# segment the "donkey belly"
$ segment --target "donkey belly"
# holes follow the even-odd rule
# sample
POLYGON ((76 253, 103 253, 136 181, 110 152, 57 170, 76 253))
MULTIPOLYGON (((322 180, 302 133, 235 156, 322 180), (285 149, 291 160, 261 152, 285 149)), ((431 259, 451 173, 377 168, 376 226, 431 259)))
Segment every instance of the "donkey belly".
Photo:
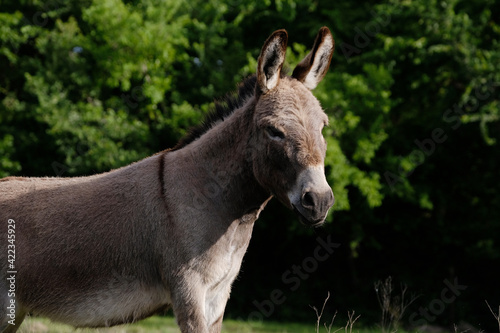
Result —
POLYGON ((71 299, 72 295, 68 295, 70 299, 67 303, 61 302, 58 309, 51 312, 44 310, 33 309, 33 313, 43 315, 53 320, 61 322, 77 327, 105 327, 122 324, 135 322, 148 317, 156 313, 167 310, 169 306, 169 297, 167 292, 160 286, 146 288, 132 284, 121 288, 112 289, 104 288, 94 292, 84 297, 77 295, 75 299, 71 299))
POLYGON ((24 258, 20 257, 16 283, 19 287, 19 303, 29 311, 77 327, 101 327, 133 322, 147 317, 167 307, 170 302, 170 293, 154 272, 153 263, 145 258, 128 256, 123 249, 110 248, 105 251, 93 251, 89 247, 85 256, 68 249, 61 248, 60 257, 55 260, 47 260, 43 255, 32 253, 24 264, 24 258), (122 262, 117 261, 115 251, 128 258, 122 262))
POLYGON ((72 289, 64 281, 65 275, 58 275, 57 271, 53 272, 53 284, 45 279, 39 280, 31 276, 27 278, 19 270, 17 281, 19 285, 19 292, 17 296, 19 305, 29 312, 77 327, 102 327, 134 322, 152 315, 167 308, 170 302, 170 294, 163 285, 141 282, 136 276, 119 274, 113 269, 113 275, 109 276, 89 278, 85 276, 80 279, 73 278, 71 282, 75 285, 72 289), (32 288, 25 288, 29 284, 32 288))
POLYGON ((165 308, 170 302, 170 295, 167 289, 158 278, 151 273, 152 263, 145 259, 141 263, 139 258, 135 260, 131 259, 122 265, 115 263, 101 251, 100 255, 86 257, 85 261, 94 261, 88 264, 78 260, 74 253, 68 252, 64 260, 59 259, 51 265, 51 261, 34 254, 30 258, 29 262, 24 264, 23 255, 19 261, 19 268, 16 279, 18 290, 16 297, 20 305, 28 311, 37 314, 77 327, 100 327, 132 322, 145 318, 165 308))

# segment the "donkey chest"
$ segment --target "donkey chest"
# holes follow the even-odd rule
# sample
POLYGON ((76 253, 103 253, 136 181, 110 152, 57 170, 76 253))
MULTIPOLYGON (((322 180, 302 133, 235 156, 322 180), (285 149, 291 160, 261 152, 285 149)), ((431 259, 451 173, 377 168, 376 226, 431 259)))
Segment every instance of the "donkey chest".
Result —
POLYGON ((230 285, 237 275, 240 269, 242 260, 249 244, 252 232, 253 222, 249 223, 241 223, 241 221, 235 221, 228 230, 214 245, 207 254, 205 270, 205 282, 209 288, 216 288, 220 286, 230 285))

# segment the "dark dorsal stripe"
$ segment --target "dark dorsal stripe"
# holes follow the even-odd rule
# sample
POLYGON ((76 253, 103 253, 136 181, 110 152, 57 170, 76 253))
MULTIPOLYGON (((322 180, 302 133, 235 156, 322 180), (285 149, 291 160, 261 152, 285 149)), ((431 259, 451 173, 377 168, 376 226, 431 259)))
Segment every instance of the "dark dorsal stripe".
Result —
POLYGON ((201 124, 191 129, 189 133, 179 141, 173 150, 181 149, 199 138, 216 124, 221 121, 230 116, 234 111, 243 106, 245 102, 255 94, 256 75, 252 75, 243 80, 238 86, 237 93, 230 93, 220 100, 216 100, 214 108, 209 112, 201 124))

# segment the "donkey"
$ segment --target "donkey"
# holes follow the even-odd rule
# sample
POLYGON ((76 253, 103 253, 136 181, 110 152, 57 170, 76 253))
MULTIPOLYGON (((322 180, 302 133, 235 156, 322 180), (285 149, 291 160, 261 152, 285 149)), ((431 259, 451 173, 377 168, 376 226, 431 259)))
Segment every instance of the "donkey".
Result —
POLYGON ((326 146, 322 130, 329 120, 311 91, 327 73, 334 48, 334 41, 328 27, 319 30, 311 51, 295 68, 291 76, 282 73, 288 38, 286 30, 275 31, 264 44, 258 60, 257 72, 239 85, 238 95, 226 98, 224 106, 219 103, 215 114, 174 147, 124 167, 106 173, 85 177, 63 178, 34 178, 8 177, 0 180, 0 223, 1 227, 0 276, 0 332, 15 332, 28 312, 78 327, 104 327, 137 321, 172 307, 181 332, 205 333, 220 332, 226 303, 250 240, 254 223, 272 196, 295 212, 303 223, 310 226, 321 226, 335 199, 324 173, 326 146))

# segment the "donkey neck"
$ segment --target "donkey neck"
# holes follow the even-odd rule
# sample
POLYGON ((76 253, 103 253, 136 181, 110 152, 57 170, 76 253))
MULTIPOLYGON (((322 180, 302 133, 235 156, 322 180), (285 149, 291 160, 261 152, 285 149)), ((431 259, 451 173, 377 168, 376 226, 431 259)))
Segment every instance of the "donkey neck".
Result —
POLYGON ((249 213, 259 212, 272 195, 262 188, 255 178, 253 171, 252 154, 250 145, 252 133, 251 126, 255 103, 252 99, 243 107, 235 111, 229 116, 215 125, 198 139, 179 150, 176 159, 180 158, 186 167, 180 172, 187 173, 194 191, 193 195, 198 197, 193 200, 199 200, 208 204, 205 209, 219 211, 218 215, 224 214, 232 219, 239 219, 249 213))

